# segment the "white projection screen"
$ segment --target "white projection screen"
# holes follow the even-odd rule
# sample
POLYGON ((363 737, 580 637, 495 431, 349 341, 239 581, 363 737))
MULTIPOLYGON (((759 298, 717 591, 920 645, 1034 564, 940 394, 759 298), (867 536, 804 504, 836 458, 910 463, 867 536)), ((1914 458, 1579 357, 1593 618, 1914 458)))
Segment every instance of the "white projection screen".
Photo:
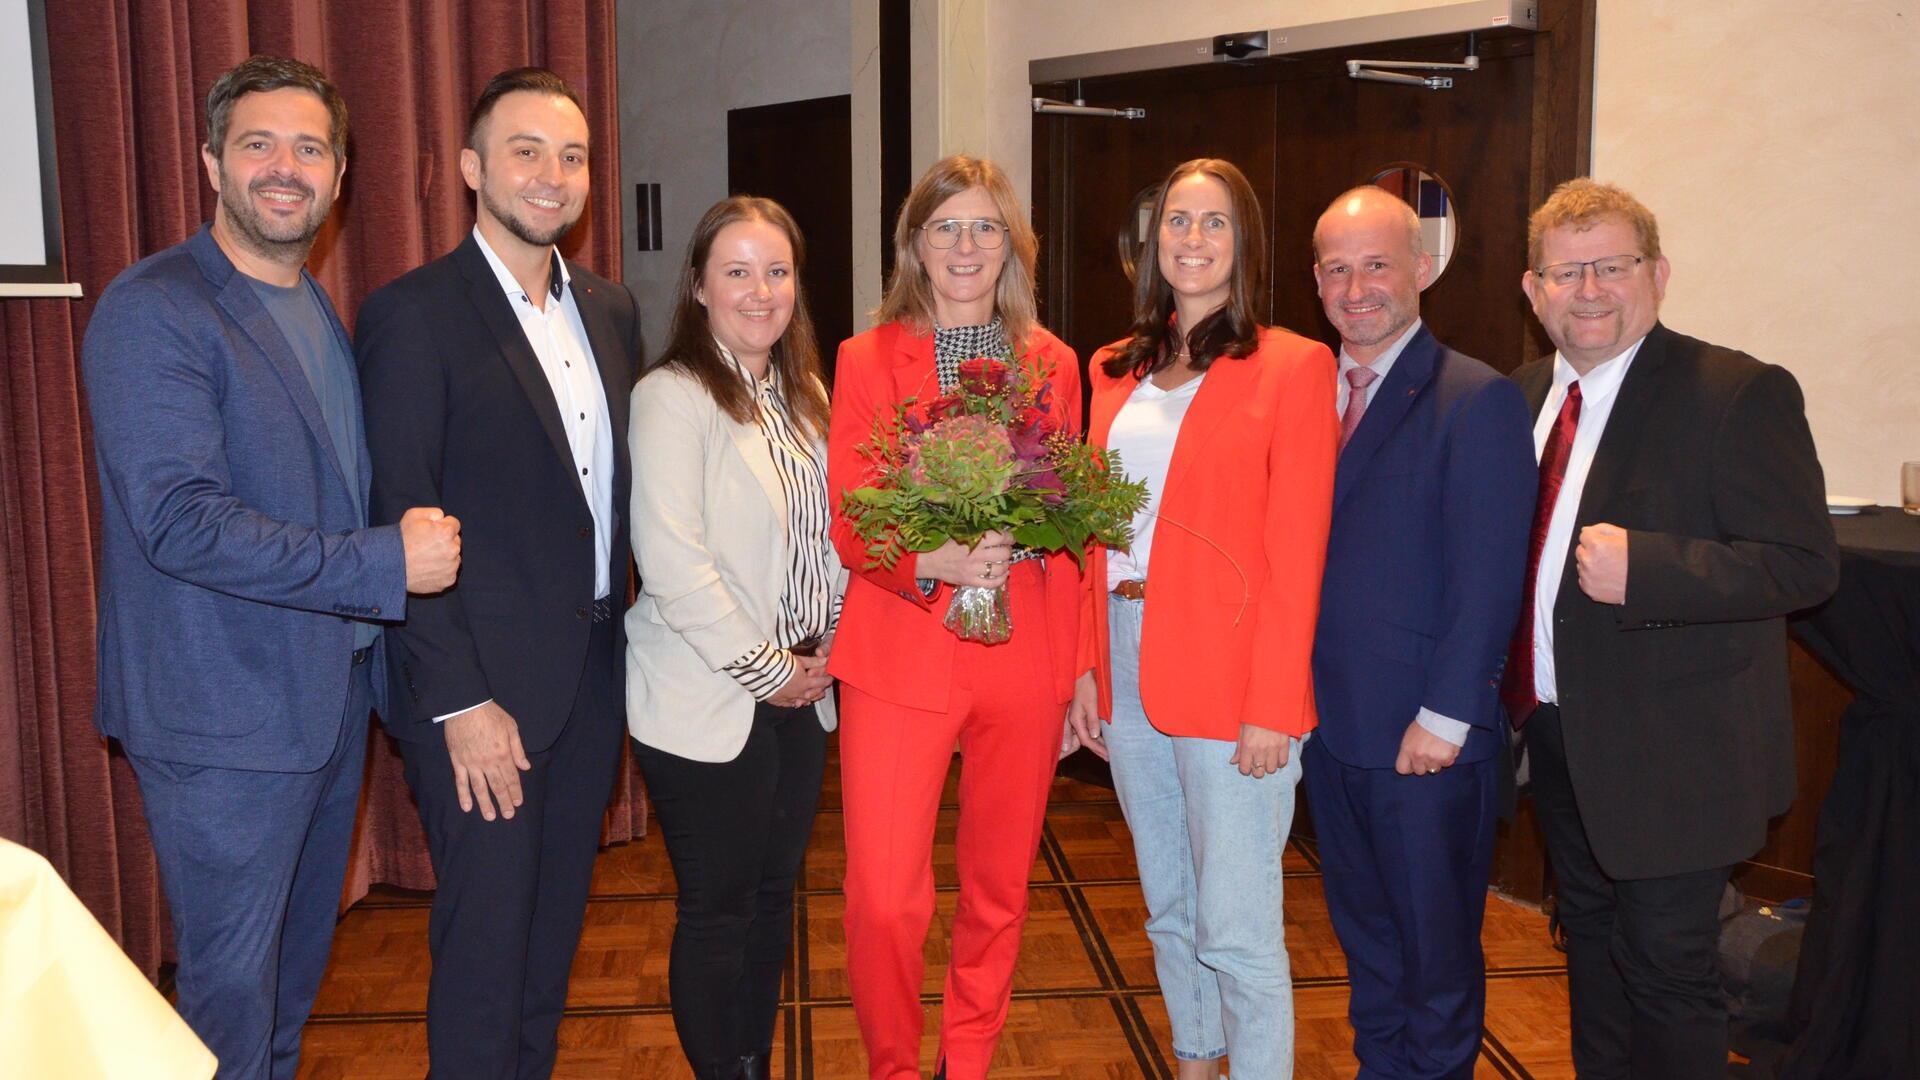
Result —
POLYGON ((78 287, 66 284, 61 238, 60 211, 53 138, 53 115, 45 35, 44 0, 0 0, 0 144, 12 160, 0 172, 0 296, 78 296, 78 287))

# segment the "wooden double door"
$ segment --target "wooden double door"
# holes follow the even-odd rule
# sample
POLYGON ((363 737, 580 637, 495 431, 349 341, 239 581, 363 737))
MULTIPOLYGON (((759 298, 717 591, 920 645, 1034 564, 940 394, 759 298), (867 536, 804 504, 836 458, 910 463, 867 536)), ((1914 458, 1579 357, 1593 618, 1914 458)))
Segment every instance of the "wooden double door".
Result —
MULTIPOLYGON (((1457 238, 1446 271, 1423 295, 1423 317, 1440 340, 1505 372, 1550 349, 1522 295, 1527 216, 1555 185, 1586 171, 1592 31, 1591 0, 1542 4, 1540 33, 1510 32, 1478 39, 1479 71, 1456 73, 1450 90, 1355 81, 1344 66, 1348 58, 1460 61, 1466 38, 1385 42, 1349 50, 1034 86, 1034 95, 1109 107, 1143 107, 1144 120, 1035 116, 1033 214, 1042 239, 1041 282, 1044 320, 1083 357, 1124 335, 1130 322, 1131 285, 1122 263, 1126 236, 1147 228, 1139 204, 1177 163, 1202 156, 1230 159, 1248 176, 1264 207, 1271 274, 1265 300, 1267 321, 1338 347, 1338 338, 1322 312, 1311 275, 1313 224, 1335 196, 1390 167, 1412 163, 1443 180, 1451 193, 1457 238)), ((1504 891, 1536 901, 1545 893, 1545 861, 1537 828, 1525 804, 1517 820, 1502 828, 1493 880, 1504 891)), ((1311 832, 1310 807, 1296 829, 1311 832)))

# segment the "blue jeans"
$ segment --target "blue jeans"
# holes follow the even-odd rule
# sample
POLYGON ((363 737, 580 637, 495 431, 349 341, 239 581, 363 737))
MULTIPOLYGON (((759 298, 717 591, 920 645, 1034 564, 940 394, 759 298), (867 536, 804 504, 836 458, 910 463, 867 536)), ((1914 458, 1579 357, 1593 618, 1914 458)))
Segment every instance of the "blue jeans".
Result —
POLYGON ((1301 769, 1299 740, 1292 741, 1286 767, 1260 780, 1243 775, 1229 761, 1237 745, 1231 741, 1167 736, 1150 725, 1139 694, 1139 650, 1144 602, 1109 597, 1113 716, 1106 732, 1116 790, 1133 838, 1160 987, 1171 1023, 1175 1055, 1181 1059, 1208 1060, 1229 1054, 1233 1075, 1251 1080, 1281 1080, 1293 1074, 1294 1027, 1290 972, 1283 938, 1282 855, 1290 830, 1301 769))

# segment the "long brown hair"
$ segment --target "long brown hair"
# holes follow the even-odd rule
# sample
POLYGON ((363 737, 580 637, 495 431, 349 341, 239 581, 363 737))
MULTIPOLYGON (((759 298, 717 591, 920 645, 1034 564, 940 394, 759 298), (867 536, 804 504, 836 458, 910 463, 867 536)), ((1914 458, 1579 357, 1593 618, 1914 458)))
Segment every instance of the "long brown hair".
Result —
POLYGON ((924 334, 933 322, 934 301, 931 285, 915 244, 921 228, 943 202, 971 188, 979 187, 989 195, 1008 231, 1006 245, 1010 257, 1004 260, 996 288, 996 308, 1010 345, 1018 348, 1038 323, 1035 295, 1036 237, 1004 171, 990 160, 954 154, 935 163, 917 182, 901 206, 893 232, 894 264, 885 295, 872 317, 876 324, 899 321, 924 334))
POLYGON ((701 384, 722 412, 740 424, 754 421, 754 398, 736 369, 723 355, 712 333, 707 309, 696 297, 714 239, 727 226, 738 222, 763 221, 783 232, 793 251, 795 300, 790 323, 770 352, 770 370, 776 374, 775 391, 807 432, 823 437, 828 425, 829 403, 822 383, 815 331, 799 279, 804 265, 803 237, 795 221, 779 203, 763 197, 737 195, 712 205, 696 224, 676 291, 667 343, 656 365, 684 370, 701 384))
POLYGON ((1142 379, 1171 365, 1179 350, 1173 336, 1174 295, 1159 267, 1161 225, 1170 188, 1188 176, 1203 175, 1220 182, 1228 192, 1232 212, 1234 249, 1228 302, 1192 327, 1178 327, 1189 349, 1194 370, 1205 371, 1217 357, 1243 358, 1257 348, 1260 325, 1256 304, 1265 287, 1267 257, 1264 219, 1259 202, 1244 174, 1230 162, 1215 158, 1198 158, 1177 165, 1162 184, 1153 208, 1151 229, 1138 261, 1130 339, 1102 364, 1107 376, 1117 378, 1129 373, 1142 379))

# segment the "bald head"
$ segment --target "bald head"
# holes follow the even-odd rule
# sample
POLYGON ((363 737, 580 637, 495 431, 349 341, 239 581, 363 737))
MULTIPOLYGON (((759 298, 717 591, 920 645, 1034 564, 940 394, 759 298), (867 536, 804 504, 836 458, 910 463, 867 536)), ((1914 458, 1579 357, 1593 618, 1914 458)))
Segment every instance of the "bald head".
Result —
POLYGON ((1419 293, 1431 282, 1432 258, 1421 250, 1419 217, 1407 203, 1381 188, 1363 185, 1338 196, 1318 220, 1313 237, 1315 256, 1314 275, 1327 317, 1342 337, 1342 351, 1361 364, 1369 364, 1392 346, 1419 316, 1419 293))
POLYGON ((1405 253, 1416 256, 1422 249, 1421 223, 1417 212, 1406 201, 1378 186, 1363 185, 1348 190, 1334 199, 1318 220, 1313 235, 1313 244, 1316 258, 1320 255, 1323 234, 1328 228, 1350 227, 1358 225, 1388 229, 1396 225, 1405 230, 1408 246, 1405 253))

